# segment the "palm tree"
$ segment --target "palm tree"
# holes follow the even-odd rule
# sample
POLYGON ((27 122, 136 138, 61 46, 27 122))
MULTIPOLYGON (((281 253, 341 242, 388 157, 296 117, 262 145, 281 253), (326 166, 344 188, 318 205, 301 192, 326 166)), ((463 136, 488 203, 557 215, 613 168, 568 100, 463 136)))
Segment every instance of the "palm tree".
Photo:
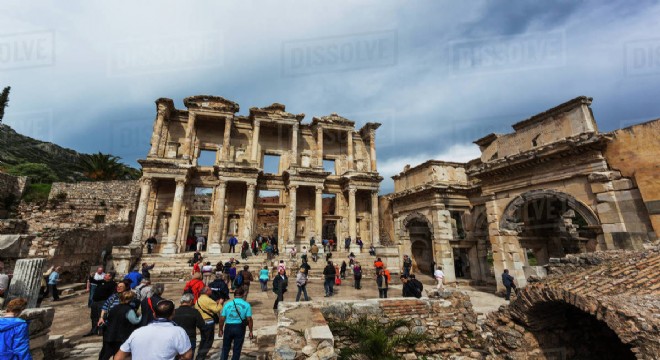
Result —
POLYGON ((338 332, 354 341, 352 345, 346 348, 340 349, 339 359, 349 359, 392 360, 399 359, 400 355, 395 352, 395 349, 401 346, 413 346, 418 343, 428 339, 427 335, 423 333, 408 332, 398 335, 396 330, 402 327, 409 327, 412 322, 402 319, 395 319, 386 324, 382 324, 378 319, 363 316, 354 321, 330 322, 329 325, 333 332, 338 332))
POLYGON ((99 152, 100 153, 82 156, 79 168, 88 179, 95 181, 101 181, 125 179, 135 179, 140 177, 140 171, 118 162, 121 158, 116 156, 99 152))

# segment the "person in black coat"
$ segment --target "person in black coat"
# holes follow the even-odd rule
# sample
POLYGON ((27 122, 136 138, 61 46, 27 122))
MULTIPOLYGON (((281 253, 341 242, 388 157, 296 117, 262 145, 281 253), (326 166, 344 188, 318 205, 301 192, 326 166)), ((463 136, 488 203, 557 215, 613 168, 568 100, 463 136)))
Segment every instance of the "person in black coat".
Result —
POLYGON ((160 283, 156 283, 151 287, 151 291, 147 295, 140 303, 142 317, 141 326, 145 326, 155 319, 154 314, 155 309, 158 302, 162 299, 161 295, 163 294, 164 290, 164 284, 160 283))
POLYGON ((198 310, 194 308, 194 295, 190 293, 182 294, 180 305, 176 310, 172 321, 185 330, 190 340, 193 355, 196 348, 196 339, 197 329, 201 330, 204 326, 205 322, 202 316, 198 310))
POLYGON ((502 280, 504 287, 505 285, 506 291, 505 300, 509 301, 510 299, 511 291, 513 288, 517 295, 517 288, 514 282, 516 280, 509 273, 509 269, 504 269, 504 271, 502 275, 502 280))
POLYGON ((90 317, 92 325, 91 329, 87 334, 83 335, 84 337, 98 334, 98 323, 100 316, 102 306, 107 299, 114 294, 118 283, 114 282, 115 272, 109 272, 105 274, 104 279, 96 282, 97 286, 92 299, 92 303, 90 307, 90 317))
POLYGON ((277 310, 279 302, 283 300, 283 294, 287 291, 288 283, 288 278, 285 274, 285 269, 280 269, 278 275, 274 278, 272 283, 273 291, 277 296, 273 308, 275 310, 277 310))
POLYGON ((103 335, 103 344, 99 356, 99 360, 107 360, 114 356, 123 344, 137 327, 142 318, 136 314, 136 307, 133 301, 136 295, 131 291, 126 291, 120 294, 120 304, 111 308, 108 314, 107 329, 103 335))
POLYGON ((409 278, 402 274, 400 278, 403 285, 402 290, 402 296, 405 297, 417 297, 417 298, 421 297, 421 293, 418 293, 418 289, 415 286, 413 282, 411 282, 409 278))
POLYGON ((222 299, 226 301, 230 298, 229 293, 229 288, 227 284, 224 280, 224 274, 220 273, 216 273, 216 279, 208 284, 208 286, 212 291, 210 297, 215 301, 222 299))
POLYGON ((328 261, 326 266, 323 271, 324 281, 325 297, 329 297, 333 295, 334 291, 334 284, 336 275, 336 270, 332 262, 328 261))

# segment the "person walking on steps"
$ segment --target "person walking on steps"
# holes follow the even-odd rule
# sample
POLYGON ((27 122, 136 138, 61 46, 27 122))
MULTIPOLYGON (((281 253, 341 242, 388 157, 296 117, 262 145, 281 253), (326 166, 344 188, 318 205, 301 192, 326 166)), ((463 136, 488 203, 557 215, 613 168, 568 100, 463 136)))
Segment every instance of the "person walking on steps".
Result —
POLYGON ((515 280, 514 277, 509 274, 509 270, 508 269, 504 269, 504 271, 502 275, 502 280, 504 287, 505 285, 506 291, 505 300, 510 301, 511 290, 513 289, 517 296, 518 290, 515 284, 515 280))

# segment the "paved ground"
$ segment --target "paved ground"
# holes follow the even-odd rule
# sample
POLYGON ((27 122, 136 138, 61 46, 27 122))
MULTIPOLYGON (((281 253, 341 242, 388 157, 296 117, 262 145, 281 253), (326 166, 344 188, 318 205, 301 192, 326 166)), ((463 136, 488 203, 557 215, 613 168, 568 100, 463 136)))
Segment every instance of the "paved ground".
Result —
MULTIPOLYGON (((56 310, 54 323, 51 329, 51 335, 63 335, 76 345, 71 354, 71 358, 78 359, 93 359, 98 358, 102 340, 101 336, 81 337, 90 330, 89 310, 86 306, 87 294, 81 293, 64 298, 61 302, 53 303, 45 300, 44 306, 54 306, 56 310)), ((276 318, 272 307, 276 296, 271 291, 261 292, 258 283, 252 285, 248 299, 252 305, 255 330, 267 326, 276 324, 276 318)), ((501 305, 506 303, 504 299, 494 294, 494 289, 482 287, 473 287, 465 285, 456 286, 452 285, 448 287, 464 291, 471 297, 475 311, 479 314, 484 314, 496 310, 501 305)), ((335 287, 336 295, 330 299, 342 300, 347 299, 367 299, 377 297, 378 293, 374 279, 363 279, 361 290, 353 289, 353 280, 344 280, 343 285, 335 287)), ((325 300, 322 279, 311 279, 308 288, 308 293, 312 300, 325 300)), ((177 304, 183 288, 184 282, 166 283, 165 297, 174 300, 177 304)), ((285 301, 294 301, 297 289, 295 284, 289 286, 289 291, 285 295, 285 301)), ((390 297, 401 296, 401 285, 392 285, 389 293, 390 297)), ((245 341, 244 349, 245 353, 256 350, 256 342, 245 341)), ((215 342, 211 355, 217 354, 222 341, 218 338, 215 342)), ((424 278, 425 289, 430 289, 434 287, 431 278, 424 278)))

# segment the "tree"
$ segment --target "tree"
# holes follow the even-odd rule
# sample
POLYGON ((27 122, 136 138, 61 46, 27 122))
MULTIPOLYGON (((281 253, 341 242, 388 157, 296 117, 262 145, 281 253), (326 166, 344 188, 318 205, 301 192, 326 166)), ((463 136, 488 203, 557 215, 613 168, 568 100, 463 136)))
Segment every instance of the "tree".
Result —
POLYGON ((28 176, 33 183, 42 184, 49 184, 53 182, 59 180, 56 174, 48 165, 40 163, 24 163, 9 167, 7 171, 8 174, 19 176, 28 176))
POLYGON ((96 181, 118 180, 125 179, 136 179, 140 177, 140 171, 118 162, 121 158, 116 156, 99 152, 98 154, 84 155, 82 158, 79 168, 88 179, 96 181))
POLYGON ((329 325, 332 331, 346 336, 355 342, 350 346, 340 349, 339 359, 356 359, 391 360, 400 359, 400 355, 394 350, 401 346, 412 346, 429 338, 426 334, 409 331, 400 333, 396 330, 403 327, 410 327, 411 322, 403 319, 395 319, 386 324, 380 323, 379 319, 363 316, 354 321, 348 321, 330 322, 329 325))
POLYGON ((0 122, 1 124, 4 116, 4 114, 5 108, 8 107, 9 99, 9 95, 11 87, 7 86, 8 87, 5 87, 0 95, 0 122))

